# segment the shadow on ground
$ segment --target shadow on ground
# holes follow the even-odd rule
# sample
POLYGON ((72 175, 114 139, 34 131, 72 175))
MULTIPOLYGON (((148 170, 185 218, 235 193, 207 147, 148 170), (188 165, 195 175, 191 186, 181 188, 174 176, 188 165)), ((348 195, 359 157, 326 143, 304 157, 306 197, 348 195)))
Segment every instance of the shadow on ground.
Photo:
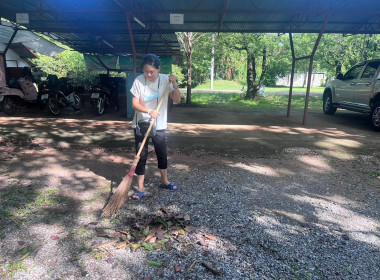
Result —
POLYGON ((157 188, 159 182, 154 154, 151 150, 146 179, 147 196, 140 202, 128 200, 115 219, 99 219, 99 214, 111 190, 116 188, 132 162, 134 155, 133 136, 130 123, 115 113, 94 118, 90 111, 64 114, 61 118, 38 117, 30 113, 9 117, 0 113, 1 134, 0 143, 0 235, 1 239, 0 274, 17 279, 78 279, 85 276, 94 279, 120 278, 125 279, 215 279, 215 275, 193 261, 206 262, 225 273, 223 279, 331 279, 380 278, 379 261, 380 236, 379 147, 380 134, 370 131, 367 116, 338 110, 335 116, 326 116, 318 112, 310 112, 306 126, 302 125, 302 112, 296 111, 287 119, 284 111, 258 111, 209 108, 175 107, 170 111, 168 135, 170 177, 181 189, 176 192, 166 192, 157 188), (189 216, 194 232, 187 232, 183 238, 170 236, 171 247, 166 250, 119 250, 111 246, 104 252, 95 247, 109 240, 94 234, 95 227, 132 231, 138 223, 141 227, 154 217, 165 218, 162 207, 172 214, 189 216), (161 268, 149 266, 147 260, 153 261, 166 265, 161 268))

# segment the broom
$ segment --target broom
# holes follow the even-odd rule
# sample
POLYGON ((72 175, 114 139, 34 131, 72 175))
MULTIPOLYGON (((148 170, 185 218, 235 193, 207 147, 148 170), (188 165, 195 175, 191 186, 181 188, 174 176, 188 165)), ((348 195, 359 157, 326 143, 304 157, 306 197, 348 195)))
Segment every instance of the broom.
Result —
MULTIPOLYGON (((109 202, 102 212, 101 217, 107 217, 115 214, 122 205, 123 205, 127 198, 128 193, 130 189, 133 178, 135 171, 137 165, 143 148, 151 130, 154 124, 155 120, 156 119, 152 118, 151 122, 136 156, 129 171, 120 184, 111 198, 109 202)), ((165 97, 169 90, 170 82, 168 82, 167 86, 161 99, 155 111, 159 111, 165 97)))

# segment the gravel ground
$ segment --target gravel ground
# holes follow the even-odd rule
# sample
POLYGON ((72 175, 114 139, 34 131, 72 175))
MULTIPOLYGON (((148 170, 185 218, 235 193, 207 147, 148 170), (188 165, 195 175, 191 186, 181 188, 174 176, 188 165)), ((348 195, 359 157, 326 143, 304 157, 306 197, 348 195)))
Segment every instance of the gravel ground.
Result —
MULTIPOLYGON (((304 138, 286 145, 279 141, 274 152, 227 150, 221 152, 193 141, 184 145, 173 142, 169 144, 170 177, 180 189, 172 192, 157 188, 159 181, 153 150, 150 156, 146 179, 148 195, 140 201, 127 200, 115 219, 100 219, 99 214, 110 194, 110 188, 115 190, 133 159, 133 143, 128 141, 122 146, 105 147, 96 143, 84 144, 76 138, 72 141, 59 141, 50 136, 39 137, 7 130, 3 120, 3 131, 7 135, 0 138, 0 238, 0 278, 5 279, 225 279, 380 279, 380 163, 380 150, 376 147, 365 147, 365 137, 360 149, 353 148, 358 141, 353 134, 326 135, 324 142, 304 138), (113 240, 121 241, 119 231, 141 232, 154 220, 167 221, 175 217, 182 220, 180 226, 170 223, 165 249, 123 248, 118 250, 113 244, 102 248, 98 246, 113 240), (95 230, 100 228, 108 231, 112 237, 99 236, 95 230), (215 269, 214 273, 204 266, 204 262, 215 269), (179 228, 184 231, 179 234, 173 231, 179 228), (333 143, 341 148, 331 149, 333 143)), ((64 135, 65 129, 57 127, 58 132, 64 135)))

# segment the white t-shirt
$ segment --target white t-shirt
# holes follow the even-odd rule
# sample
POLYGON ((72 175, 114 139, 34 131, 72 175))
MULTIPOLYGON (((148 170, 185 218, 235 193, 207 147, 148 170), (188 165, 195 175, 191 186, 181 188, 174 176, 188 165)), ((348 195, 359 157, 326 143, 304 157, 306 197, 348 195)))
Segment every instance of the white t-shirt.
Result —
MULTIPOLYGON (((143 98, 145 102, 145 107, 149 109, 156 109, 159 103, 169 81, 168 76, 159 73, 158 77, 154 83, 150 82, 143 74, 137 77, 136 78, 132 86, 131 91, 132 95, 137 98, 143 98)), ((167 128, 167 119, 168 99, 169 93, 165 97, 161 106, 160 111, 160 116, 155 120, 156 130, 162 130, 167 128)), ((143 119, 148 120, 152 117, 147 113, 145 113, 135 110, 133 121, 133 127, 135 128, 138 121, 143 119)), ((170 84, 169 92, 173 91, 173 86, 174 85, 170 84)))

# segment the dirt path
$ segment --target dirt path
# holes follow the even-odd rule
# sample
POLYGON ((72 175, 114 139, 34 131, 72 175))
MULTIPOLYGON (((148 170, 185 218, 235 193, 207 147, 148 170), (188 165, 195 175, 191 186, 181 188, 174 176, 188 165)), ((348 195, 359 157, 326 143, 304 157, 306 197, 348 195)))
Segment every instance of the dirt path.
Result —
POLYGON ((180 279, 330 279, 379 279, 380 217, 380 134, 369 130, 367 119, 362 115, 340 111, 334 116, 326 116, 318 112, 311 112, 306 126, 302 126, 302 112, 293 112, 290 118, 285 118, 285 112, 273 111, 225 110, 185 107, 176 107, 170 112, 168 136, 170 177, 181 189, 176 192, 166 192, 156 187, 159 181, 153 151, 150 157, 146 182, 148 194, 141 202, 128 200, 115 219, 99 219, 99 214, 109 195, 119 184, 134 156, 133 137, 129 123, 118 114, 95 117, 88 110, 74 115, 67 111, 62 118, 39 118, 31 112, 11 118, 0 113, 0 238, 0 276, 6 279, 180 279), (106 243, 115 239, 120 245, 126 237, 120 230, 130 233, 129 245, 119 249, 106 243), (152 247, 142 245, 148 225, 148 233, 155 237, 152 247), (201 265, 202 261, 223 272, 223 276, 217 276, 201 265), (165 236, 151 230, 159 227, 165 236), (100 230, 107 231, 106 237, 100 230))

